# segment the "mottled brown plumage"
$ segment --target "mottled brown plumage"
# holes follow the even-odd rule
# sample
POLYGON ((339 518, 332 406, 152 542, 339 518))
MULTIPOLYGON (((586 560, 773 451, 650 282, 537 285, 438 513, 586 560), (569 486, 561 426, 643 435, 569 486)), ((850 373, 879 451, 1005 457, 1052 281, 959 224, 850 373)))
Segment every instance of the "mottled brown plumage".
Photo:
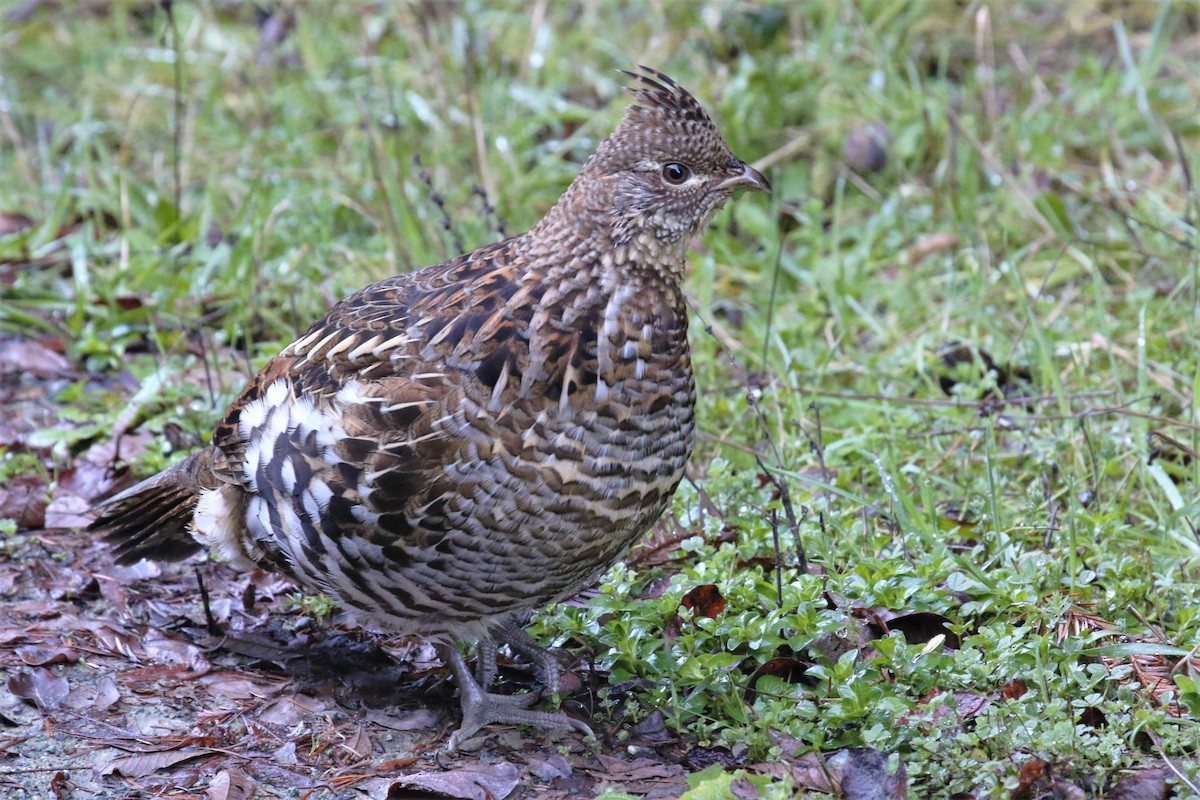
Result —
MULTIPOLYGON (((266 365, 230 406, 206 450, 106 502, 93 526, 114 543, 118 562, 185 557, 208 545, 239 566, 273 569, 352 608, 380 627, 437 639, 462 688, 465 735, 491 721, 584 727, 561 715, 529 711, 513 699, 487 694, 490 640, 498 635, 526 653, 535 647, 512 623, 520 614, 572 593, 619 557, 661 514, 684 473, 694 435, 694 388, 681 283, 686 246, 737 188, 767 189, 765 178, 733 156, 697 100, 664 75, 644 67, 634 78, 635 103, 553 208, 528 232, 438 265, 378 282, 341 302, 266 365), (454 641, 481 641, 483 686, 474 683, 454 641)), ((546 681, 557 678, 551 659, 540 659, 546 681)))

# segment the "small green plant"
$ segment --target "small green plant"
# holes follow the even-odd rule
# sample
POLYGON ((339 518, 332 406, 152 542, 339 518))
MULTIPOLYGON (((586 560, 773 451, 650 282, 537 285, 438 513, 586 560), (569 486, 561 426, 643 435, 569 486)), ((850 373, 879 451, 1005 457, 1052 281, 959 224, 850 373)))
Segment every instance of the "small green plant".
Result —
POLYGON ((285 611, 304 614, 322 622, 328 619, 338 608, 337 603, 331 598, 322 594, 315 595, 294 592, 284 596, 283 607, 285 611))

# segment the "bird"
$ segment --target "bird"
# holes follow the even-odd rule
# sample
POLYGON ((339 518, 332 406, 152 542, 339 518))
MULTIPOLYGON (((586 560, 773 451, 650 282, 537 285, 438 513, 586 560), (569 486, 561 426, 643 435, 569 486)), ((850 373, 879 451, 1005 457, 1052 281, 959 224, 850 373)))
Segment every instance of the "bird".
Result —
POLYGON ((591 736, 590 726, 562 712, 535 710, 530 696, 490 692, 498 641, 532 661, 543 685, 554 692, 563 669, 521 626, 530 612, 574 594, 618 560, 661 516, 682 478, 696 438, 695 389, 683 288, 688 247, 738 189, 770 191, 767 177, 734 155, 701 103, 666 74, 645 66, 625 73, 633 97, 616 129, 598 145, 560 198, 530 230, 441 263, 384 279, 338 302, 251 378, 219 420, 206 447, 98 505, 89 529, 112 545, 115 563, 182 560, 206 548, 238 568, 281 572, 305 590, 328 595, 366 624, 390 633, 422 635, 433 643, 458 686, 462 720, 450 748, 492 724, 569 727, 591 736), (460 647, 475 644, 477 670, 471 671, 460 647))

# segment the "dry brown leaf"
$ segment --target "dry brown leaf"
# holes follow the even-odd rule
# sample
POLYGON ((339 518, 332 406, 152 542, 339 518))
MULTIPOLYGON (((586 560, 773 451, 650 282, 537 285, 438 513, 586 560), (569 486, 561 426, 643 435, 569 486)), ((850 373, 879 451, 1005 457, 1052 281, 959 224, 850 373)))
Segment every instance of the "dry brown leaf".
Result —
POLYGON ((348 750, 356 759, 365 759, 371 756, 373 748, 372 742, 368 734, 359 726, 346 740, 341 746, 348 750))
POLYGON ((91 510, 92 504, 89 500, 56 487, 53 498, 46 506, 44 514, 44 528, 58 530, 68 530, 85 528, 92 520, 91 510))
POLYGON ((390 797, 407 796, 404 792, 418 791, 432 793, 434 797, 454 798, 458 800, 504 800, 518 785, 520 774, 518 768, 509 762, 502 762, 497 764, 481 764, 452 770, 419 772, 393 779, 382 778, 369 780, 355 787, 367 794, 373 800, 386 800, 390 797))
POLYGON ((39 667, 33 671, 19 673, 8 680, 8 689, 13 695, 33 702, 42 713, 57 708, 70 693, 70 686, 67 679, 56 675, 44 667, 39 667))
POLYGON ((888 770, 888 754, 869 748, 847 748, 830 758, 830 764, 840 769, 842 774, 841 781, 842 797, 846 800, 903 800, 907 795, 907 781, 906 770, 903 763, 899 763, 894 773, 888 770))
POLYGON ((16 655, 26 664, 32 666, 44 666, 50 664, 77 662, 80 657, 77 651, 69 647, 61 646, 35 645, 27 645, 16 648, 16 655))
POLYGON ((193 750, 171 750, 147 753, 118 758, 103 767, 99 772, 103 775, 119 774, 131 778, 144 777, 189 760, 210 755, 215 751, 205 748, 193 750))
POLYGON ((277 698, 262 708, 258 715, 258 720, 265 723, 288 727, 296 725, 306 717, 323 710, 326 706, 322 702, 312 697, 301 694, 294 694, 277 698))
POLYGON ((1104 796, 1109 800, 1165 800, 1169 795, 1166 779, 1172 774, 1165 768, 1149 768, 1135 771, 1119 780, 1104 796))
POLYGON ((531 774, 540 780, 548 782, 557 778, 568 778, 572 773, 572 768, 570 764, 561 754, 556 753, 543 758, 532 755, 527 762, 527 766, 531 774))
POLYGON ((0 210, 0 237, 8 236, 20 233, 33 227, 35 223, 33 219, 27 215, 21 212, 6 210, 0 210))
POLYGON ((49 378, 65 376, 73 374, 70 362, 60 354, 38 342, 30 339, 11 339, 0 343, 0 374, 14 374, 35 376, 41 378, 49 378))
POLYGON ((953 624, 949 618, 930 612, 921 612, 893 611, 888 608, 853 608, 851 613, 856 617, 865 620, 875 636, 883 636, 892 631, 901 633, 909 645, 926 644, 938 636, 943 636, 943 648, 953 650, 960 648, 960 640, 957 634, 950 630, 949 626, 953 624))
POLYGON ((252 679, 244 674, 230 671, 222 671, 209 674, 200 679, 200 683, 204 684, 213 694, 237 700, 242 700, 252 698, 271 698, 280 692, 287 684, 283 681, 268 681, 260 679, 252 679))
POLYGON ((231 768, 220 771, 212 780, 207 788, 206 793, 208 800, 249 800, 255 795, 255 783, 247 774, 236 768, 231 768))
POLYGON ((687 592, 681 599, 680 607, 693 610, 696 616, 701 616, 716 619, 724 609, 726 605, 726 601, 717 586, 713 584, 704 584, 695 587, 687 592))
POLYGON ((23 474, 7 479, 0 488, 0 518, 15 520, 18 529, 35 529, 44 527, 47 484, 39 474, 23 474))
POLYGON ((756 774, 768 775, 780 780, 791 780, 797 788, 837 796, 841 795, 841 771, 830 766, 827 762, 827 755, 811 751, 795 757, 785 757, 778 762, 761 763, 748 765, 747 769, 756 774))
POLYGON ((428 709, 421 708, 413 710, 402 715, 393 715, 377 710, 370 710, 366 715, 366 721, 391 730, 400 731, 426 730, 435 728, 440 724, 438 716, 428 709))
POLYGON ((107 654, 118 654, 135 663, 140 663, 144 655, 139 638, 133 634, 123 629, 118 630, 115 623, 110 624, 101 622, 89 625, 88 628, 95 638, 98 649, 107 654))
POLYGON ((600 779, 623 783, 656 779, 675 778, 683 772, 682 767, 675 764, 667 764, 657 760, 648 758, 638 758, 630 761, 601 753, 595 757, 603 768, 586 768, 587 772, 600 779))
POLYGON ((104 676, 99 681, 97 685, 95 698, 92 702, 92 709, 96 711, 105 711, 120 700, 120 695, 115 683, 112 678, 108 676, 104 676))
POLYGON ((153 629, 141 641, 147 659, 163 664, 184 666, 195 678, 208 673, 211 669, 211 665, 199 648, 189 642, 169 637, 157 630, 153 629))

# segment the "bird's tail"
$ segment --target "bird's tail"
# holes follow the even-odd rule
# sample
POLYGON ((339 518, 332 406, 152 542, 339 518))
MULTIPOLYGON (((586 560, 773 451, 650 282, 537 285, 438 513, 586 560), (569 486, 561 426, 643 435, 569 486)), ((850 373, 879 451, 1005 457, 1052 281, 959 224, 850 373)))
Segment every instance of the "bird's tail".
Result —
POLYGON ((190 525, 202 489, 201 474, 211 474, 213 448, 206 448, 172 467, 143 481, 100 504, 95 510, 97 516, 87 529, 101 534, 106 541, 113 544, 116 563, 122 565, 134 563, 143 558, 167 561, 181 560, 199 551, 203 546, 191 536, 190 525))

